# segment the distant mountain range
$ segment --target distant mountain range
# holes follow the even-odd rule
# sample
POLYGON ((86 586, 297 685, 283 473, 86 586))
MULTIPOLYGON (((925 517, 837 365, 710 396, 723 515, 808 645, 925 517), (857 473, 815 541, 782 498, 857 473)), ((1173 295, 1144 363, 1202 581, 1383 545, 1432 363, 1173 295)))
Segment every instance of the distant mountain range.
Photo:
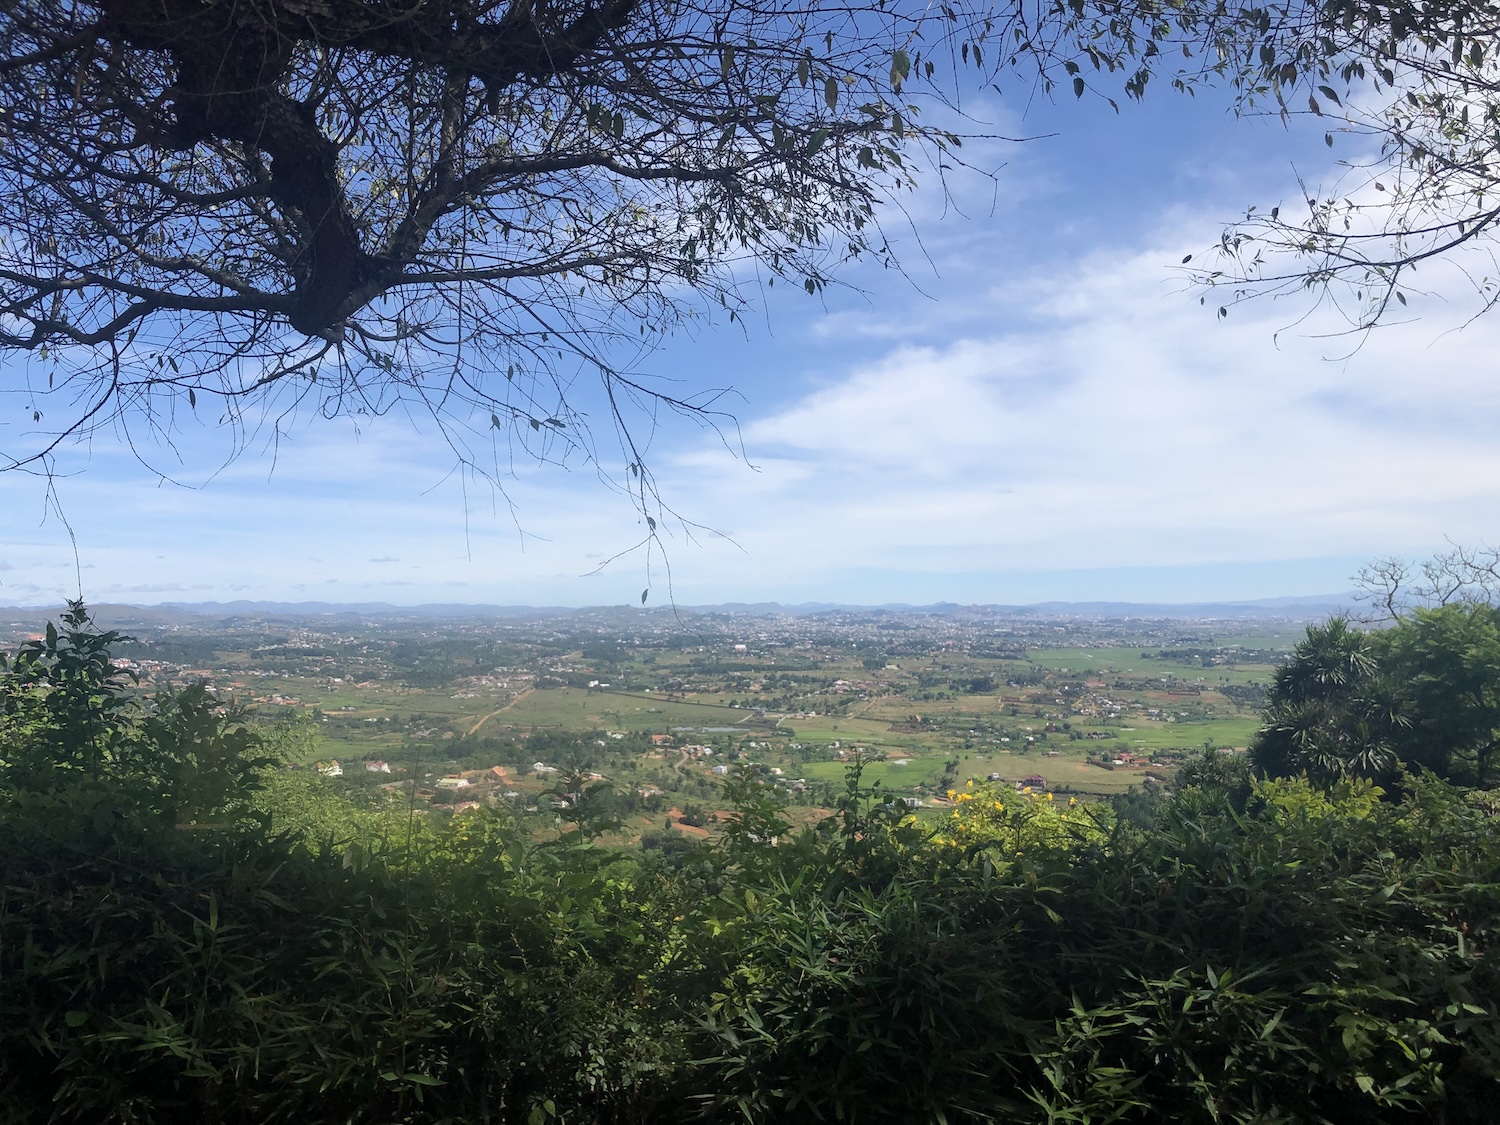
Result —
MULTIPOLYGON (((765 602, 672 607, 598 606, 588 607, 471 605, 446 603, 400 606, 379 602, 348 603, 247 601, 161 604, 154 606, 103 604, 91 607, 96 620, 105 626, 161 626, 203 624, 211 620, 300 617, 401 620, 504 619, 529 620, 623 614, 635 618, 663 615, 809 616, 840 613, 905 614, 931 616, 1177 619, 1313 620, 1357 607, 1354 591, 1335 594, 1197 603, 1076 602, 1052 601, 1020 605, 938 603, 927 605, 896 603, 872 605, 814 602, 793 605, 765 602)), ((0 607, 0 616, 20 620, 57 616, 62 606, 0 607)))

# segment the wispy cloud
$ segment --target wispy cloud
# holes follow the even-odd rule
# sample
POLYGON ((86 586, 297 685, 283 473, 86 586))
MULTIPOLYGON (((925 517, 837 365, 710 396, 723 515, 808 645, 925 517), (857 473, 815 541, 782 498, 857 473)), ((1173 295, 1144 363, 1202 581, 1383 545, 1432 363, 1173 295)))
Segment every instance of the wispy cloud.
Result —
POLYGON ((1452 335, 1430 320, 1383 330, 1344 360, 1356 341, 1316 335, 1342 323, 1317 317, 1288 333, 1282 308, 1240 309, 1225 323, 1187 298, 1169 276, 1170 251, 1158 241, 1132 253, 1102 253, 1008 281, 970 305, 971 333, 942 346, 896 346, 782 409, 748 423, 745 433, 759 471, 747 485, 703 453, 688 459, 693 473, 713 476, 712 490, 736 490, 736 535, 753 558, 778 542, 796 541, 798 564, 832 574, 854 559, 910 568, 1002 571, 1007 567, 1138 566, 1421 550, 1443 538, 1488 538, 1500 509, 1500 390, 1487 373, 1498 330, 1484 322, 1452 335), (993 334, 973 331, 989 314, 1008 327, 993 334))

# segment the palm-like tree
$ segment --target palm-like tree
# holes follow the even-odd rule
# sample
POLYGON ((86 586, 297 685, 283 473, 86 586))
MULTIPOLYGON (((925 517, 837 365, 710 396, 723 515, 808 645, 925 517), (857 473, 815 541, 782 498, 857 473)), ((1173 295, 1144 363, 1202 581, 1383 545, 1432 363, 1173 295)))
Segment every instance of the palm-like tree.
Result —
POLYGON ((1371 636, 1351 627, 1346 619, 1336 617, 1321 625, 1308 627, 1306 638, 1296 646, 1291 660, 1276 672, 1263 722, 1252 747, 1252 758, 1259 771, 1273 776, 1304 773, 1318 780, 1330 781, 1352 776, 1375 778, 1392 773, 1398 762, 1391 736, 1406 723, 1398 693, 1380 670, 1371 636))

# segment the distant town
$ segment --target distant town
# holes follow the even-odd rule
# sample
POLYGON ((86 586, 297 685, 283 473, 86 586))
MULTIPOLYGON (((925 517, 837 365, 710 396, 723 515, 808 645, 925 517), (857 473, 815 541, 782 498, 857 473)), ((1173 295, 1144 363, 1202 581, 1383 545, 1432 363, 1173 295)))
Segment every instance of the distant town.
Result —
MULTIPOLYGON (((606 785, 619 806, 625 838, 649 838, 666 831, 709 836, 721 822, 720 788, 731 771, 749 771, 771 781, 812 820, 835 801, 850 766, 913 809, 940 809, 969 780, 987 780, 1093 800, 1168 781, 1178 762, 1206 747, 1232 754, 1249 745, 1273 668, 1326 606, 1292 606, 1169 616, 1152 606, 1137 614, 987 607, 634 609, 418 611, 325 607, 314 612, 98 607, 98 621, 131 636, 116 647, 117 662, 146 694, 199 681, 249 709, 266 730, 298 724, 304 733, 292 768, 312 770, 341 791, 398 792, 443 816, 498 802, 541 815, 568 799, 557 786, 562 774, 606 785)), ((42 628, 41 610, 0 610, 0 645, 10 650, 42 628)))

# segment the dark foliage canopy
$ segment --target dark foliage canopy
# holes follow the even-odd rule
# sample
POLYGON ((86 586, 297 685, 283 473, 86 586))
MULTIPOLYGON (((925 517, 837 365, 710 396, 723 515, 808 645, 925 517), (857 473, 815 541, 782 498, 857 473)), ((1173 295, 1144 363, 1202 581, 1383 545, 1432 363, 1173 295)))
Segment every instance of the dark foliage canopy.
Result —
MULTIPOLYGON (((958 50, 956 35, 984 36, 983 13, 876 4, 842 7, 801 0, 565 0, 553 3, 482 0, 96 0, 21 0, 0 15, 0 347, 32 355, 29 392, 64 404, 54 439, 123 415, 169 430, 173 407, 208 394, 228 420, 243 418, 244 404, 314 405, 326 413, 381 413, 404 401, 437 413, 470 439, 468 461, 487 437, 517 438, 538 456, 594 455, 573 384, 580 372, 603 377, 607 413, 622 427, 629 404, 705 412, 714 395, 679 398, 632 379, 628 365, 648 340, 708 304, 736 314, 744 284, 783 277, 816 292, 839 259, 887 252, 873 212, 877 197, 910 179, 906 150, 936 156, 960 143, 951 131, 924 123, 905 86, 935 73, 929 39, 958 50)), ((36 464, 56 445, 47 441, 11 453, 13 462, 36 464)), ((621 468, 641 486, 642 467, 627 438, 621 468)))
POLYGON ((1154 80, 1187 89, 1219 81, 1244 109, 1340 115, 1329 131, 1374 131, 1385 147, 1366 192, 1309 199, 1302 219, 1273 208, 1227 235, 1203 280, 1251 291, 1350 282, 1354 323, 1371 324, 1404 295, 1400 280, 1419 260, 1485 241, 1499 214, 1492 205, 1496 109, 1492 17, 1468 4, 1062 2, 751 0, 13 0, 0 14, 0 344, 33 428, 3 453, 10 467, 46 468, 59 442, 123 421, 132 437, 171 435, 185 408, 225 422, 236 435, 299 410, 374 415, 402 407, 438 417, 460 461, 501 473, 502 449, 593 464, 648 506, 651 490, 631 421, 664 409, 714 419, 717 392, 653 384, 639 369, 653 339, 699 313, 738 315, 754 288, 780 278, 817 293, 849 257, 890 258, 877 204, 959 158, 962 93, 1010 73, 1024 87, 1139 98, 1154 80), (601 417, 619 448, 600 451, 601 417))
POLYGON ((1492 786, 1500 760, 1500 609, 1482 602, 1415 609, 1385 630, 1364 633, 1340 618, 1310 628, 1288 664, 1279 669, 1269 696, 1265 721, 1252 750, 1258 768, 1274 777, 1303 773, 1324 782, 1353 777, 1392 781, 1400 770, 1426 770, 1462 784, 1492 786))

